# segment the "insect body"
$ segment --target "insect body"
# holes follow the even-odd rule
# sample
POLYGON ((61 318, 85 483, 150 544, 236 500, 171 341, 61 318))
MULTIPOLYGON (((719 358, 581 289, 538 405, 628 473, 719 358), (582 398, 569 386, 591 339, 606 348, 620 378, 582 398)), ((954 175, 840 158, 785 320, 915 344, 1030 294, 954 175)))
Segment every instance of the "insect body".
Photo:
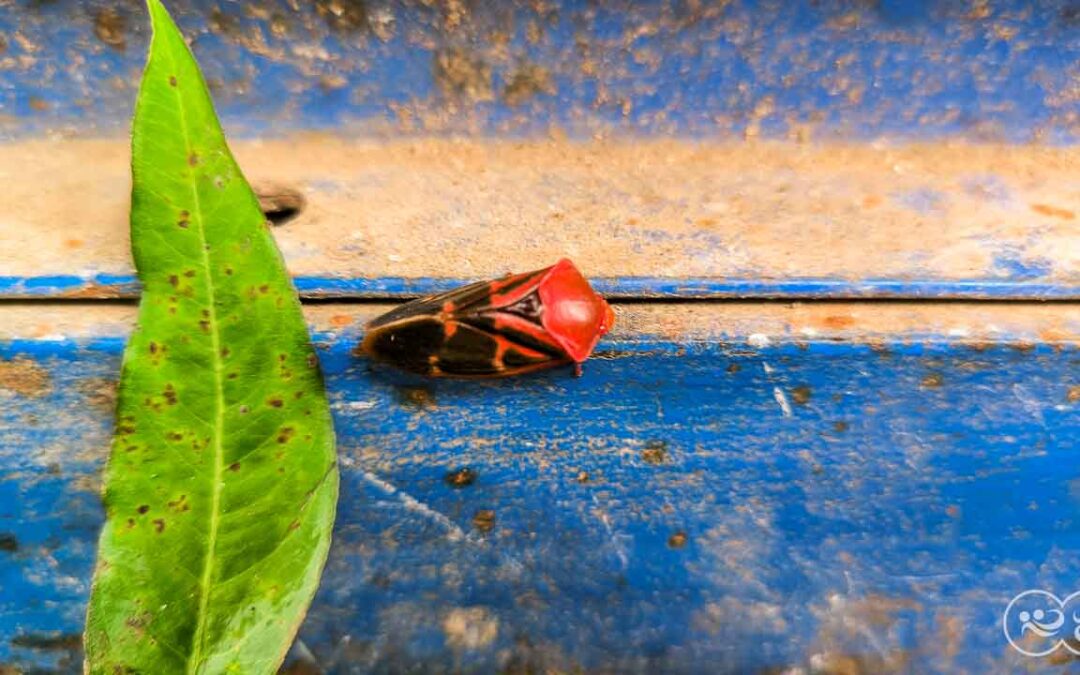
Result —
POLYGON ((514 375, 565 364, 575 364, 577 374, 602 335, 614 324, 614 311, 592 288, 573 263, 564 258, 549 268, 477 284, 409 302, 370 322, 361 350, 371 357, 422 375, 452 377, 496 377, 514 375))

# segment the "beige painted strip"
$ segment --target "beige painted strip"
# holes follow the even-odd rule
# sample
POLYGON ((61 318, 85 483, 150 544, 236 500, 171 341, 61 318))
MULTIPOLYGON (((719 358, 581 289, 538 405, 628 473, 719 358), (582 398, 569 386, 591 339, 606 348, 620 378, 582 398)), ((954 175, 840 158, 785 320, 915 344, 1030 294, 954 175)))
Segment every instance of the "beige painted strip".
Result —
MULTIPOLYGON (((1080 148, 950 145, 824 145, 784 143, 716 144, 669 140, 622 142, 536 142, 435 140, 364 142, 321 136, 304 136, 281 140, 236 142, 240 163, 254 184, 297 188, 309 203, 298 219, 274 231, 294 275, 355 278, 404 277, 484 278, 544 266, 566 254, 591 277, 712 277, 774 281, 795 278, 972 280, 1032 276, 1045 283, 1080 284, 1080 148)), ((0 212, 0 276, 131 274, 127 241, 128 149, 125 140, 38 140, 0 145, 0 179, 4 183, 5 206, 0 212)))
MULTIPOLYGON (((968 344, 1033 344, 1080 345, 1080 303, 866 303, 746 303, 623 304, 615 307, 619 318, 611 339, 629 341, 652 338, 683 342, 724 340, 762 346, 775 343, 845 341, 873 344, 882 341, 944 341, 968 344)), ((135 305, 75 302, 58 304, 0 303, 0 340, 20 339, 53 340, 127 336, 135 322, 135 305)), ((349 342, 359 339, 365 323, 393 305, 321 304, 305 306, 306 317, 314 330, 349 342)))

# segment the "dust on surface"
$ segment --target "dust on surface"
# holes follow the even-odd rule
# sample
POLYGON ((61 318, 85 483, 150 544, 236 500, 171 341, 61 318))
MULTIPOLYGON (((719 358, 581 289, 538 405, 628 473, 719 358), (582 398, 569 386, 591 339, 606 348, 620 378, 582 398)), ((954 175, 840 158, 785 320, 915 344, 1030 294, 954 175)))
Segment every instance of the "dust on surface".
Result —
MULTIPOLYGON (((303 195, 308 204, 293 222, 274 232, 294 275, 352 278, 493 278, 506 272, 534 269, 568 255, 589 277, 919 279, 1001 279, 1013 275, 1076 284, 1080 250, 1074 245, 1076 222, 1060 215, 1080 210, 1080 148, 959 144, 873 145, 707 142, 672 140, 612 141, 354 140, 322 134, 234 143, 239 162, 252 183, 277 184, 303 195), (1057 211, 1028 210, 1017 218, 1016 204, 1052 205, 1057 211)), ((34 140, 0 145, 0 166, 22 167, 5 176, 9 207, 0 219, 0 276, 32 276, 130 274, 127 217, 130 186, 127 142, 120 140, 34 140), (74 238, 84 243, 75 249, 64 243, 74 238)), ((447 95, 481 98, 491 95, 483 67, 457 52, 442 55, 447 95)), ((836 311, 835 327, 848 320, 836 311)))
POLYGON ((441 623, 447 644, 453 649, 478 649, 488 646, 496 639, 499 629, 499 621, 497 617, 484 607, 452 608, 446 615, 441 623))
MULTIPOLYGON (((857 301, 829 303, 764 303, 756 302, 619 304, 619 320, 608 340, 630 340, 646 336, 677 342, 718 340, 749 341, 766 336, 771 343, 788 343, 807 340, 856 342, 884 352, 891 342, 947 341, 983 349, 993 345, 1036 344, 1064 348, 1080 347, 1080 306, 1072 303, 1011 302, 1007 303, 950 302, 890 303, 857 301), (832 318, 840 313, 848 317, 839 328, 832 318)), ((76 301, 50 305, 12 302, 0 306, 0 340, 49 338, 53 336, 75 339, 128 336, 135 323, 136 306, 76 301)), ((356 304, 318 303, 303 307, 308 323, 316 333, 331 333, 343 340, 360 340, 363 325, 394 306, 388 303, 356 304)), ((435 404, 434 396, 401 391, 397 402, 410 406, 435 404)))
POLYGON ((51 379, 47 370, 29 358, 17 357, 9 360, 0 360, 0 390, 6 390, 25 397, 36 398, 48 394, 52 388, 51 379))

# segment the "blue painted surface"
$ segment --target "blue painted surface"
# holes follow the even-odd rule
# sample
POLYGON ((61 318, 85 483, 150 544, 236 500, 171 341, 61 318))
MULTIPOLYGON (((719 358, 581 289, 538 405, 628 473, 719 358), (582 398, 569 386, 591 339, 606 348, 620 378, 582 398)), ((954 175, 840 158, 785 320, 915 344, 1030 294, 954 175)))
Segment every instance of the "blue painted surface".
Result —
MULTIPOLYGON (((501 667, 612 669, 619 672, 696 672, 706 662, 715 673, 806 665, 821 651, 846 654, 874 673, 902 654, 907 672, 1002 672, 1050 665, 1011 655, 1000 632, 1000 615, 1011 596, 1032 587, 1065 595, 1076 590, 1080 524, 1076 519, 1080 468, 1080 404, 1068 394, 1080 370, 1080 349, 968 348, 937 340, 875 346, 813 343, 750 350, 742 343, 675 344, 646 338, 607 345, 579 380, 562 371, 508 381, 426 383, 372 367, 347 353, 354 340, 317 336, 336 418, 343 471, 337 535, 320 592, 300 635, 328 672, 398 672, 403 668, 488 672, 501 667), (447 620, 467 616, 483 644, 466 650, 447 620), (466 466, 477 472, 475 484, 457 490, 444 482, 446 472, 466 466), (494 512, 491 531, 478 530, 473 516, 484 509, 494 512)), ((79 633, 100 516, 95 489, 111 426, 107 390, 119 367, 122 339, 104 337, 85 342, 18 342, 0 346, 2 359, 25 357, 48 372, 49 390, 36 398, 0 390, 0 530, 18 538, 18 551, 0 554, 0 663, 68 669, 79 660, 73 652, 12 646, 13 636, 52 637, 79 633)))
MULTIPOLYGON (((776 280, 661 277, 594 278, 590 281, 597 291, 613 298, 724 298, 837 299, 852 298, 908 299, 1071 300, 1080 299, 1080 284, 1023 281, 1034 274, 1031 267, 1023 267, 1013 258, 1003 259, 1017 277, 1001 280, 870 279, 858 281, 835 279, 786 279, 776 280)), ((293 281, 300 296, 310 299, 329 298, 400 299, 447 291, 475 281, 470 279, 384 277, 380 278, 353 278, 296 276, 293 281)), ((138 298, 139 284, 133 275, 103 275, 88 277, 74 275, 31 277, 0 276, 0 298, 19 299, 46 299, 66 297, 138 298)))
MULTIPOLYGON (((429 3, 348 0, 328 2, 174 0, 170 5, 194 43, 228 127, 234 133, 273 134, 294 130, 332 129, 371 133, 545 134, 554 126, 580 137, 601 129, 633 134, 784 137, 809 130, 817 138, 956 138, 1077 143, 1078 112, 1074 86, 1080 53, 1080 13, 1074 0, 1002 0, 990 3, 937 0, 884 0, 880 2, 740 0, 728 3, 653 2, 429 3)), ((140 4, 98 0, 4 3, 0 8, 0 34, 6 36, 0 67, 0 133, 13 138, 69 129, 83 135, 125 129, 148 34, 140 4)))

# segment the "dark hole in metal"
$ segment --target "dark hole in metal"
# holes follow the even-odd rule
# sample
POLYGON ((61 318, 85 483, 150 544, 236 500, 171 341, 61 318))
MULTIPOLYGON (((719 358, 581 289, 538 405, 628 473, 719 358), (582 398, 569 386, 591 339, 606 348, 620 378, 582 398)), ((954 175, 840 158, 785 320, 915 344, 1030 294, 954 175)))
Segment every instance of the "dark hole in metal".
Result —
POLYGON ((297 218, 306 206, 306 200, 301 192, 295 189, 277 185, 258 185, 254 187, 260 207, 268 221, 275 226, 281 226, 297 218))

